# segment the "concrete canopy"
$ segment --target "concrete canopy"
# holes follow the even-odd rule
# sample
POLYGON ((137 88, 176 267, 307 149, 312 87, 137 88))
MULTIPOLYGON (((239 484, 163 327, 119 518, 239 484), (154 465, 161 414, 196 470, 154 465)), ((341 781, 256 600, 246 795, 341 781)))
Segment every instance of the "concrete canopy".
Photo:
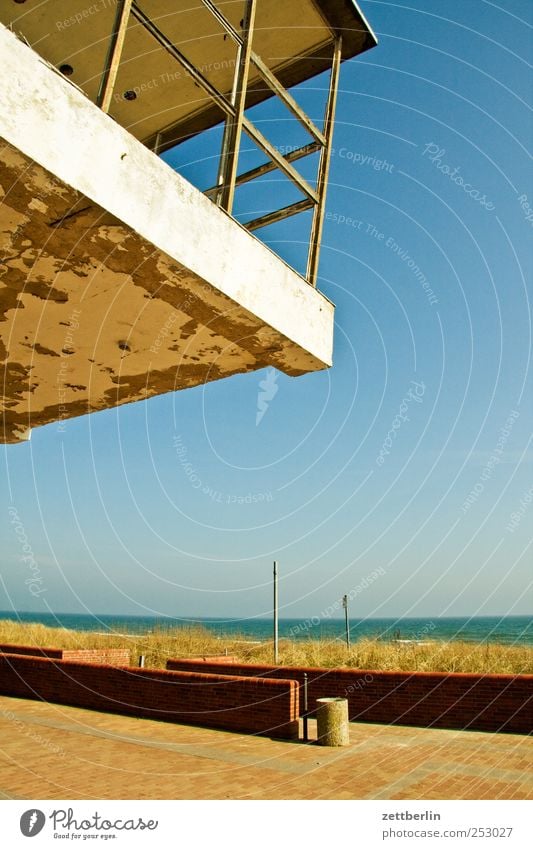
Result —
POLYGON ((15 442, 27 437, 31 428, 272 364, 292 376, 328 367, 332 362, 333 305, 254 237, 102 111, 5 27, 0 26, 0 51, 10 79, 0 90, 0 229, 2 260, 0 271, 0 359, 2 364, 2 442, 15 442))

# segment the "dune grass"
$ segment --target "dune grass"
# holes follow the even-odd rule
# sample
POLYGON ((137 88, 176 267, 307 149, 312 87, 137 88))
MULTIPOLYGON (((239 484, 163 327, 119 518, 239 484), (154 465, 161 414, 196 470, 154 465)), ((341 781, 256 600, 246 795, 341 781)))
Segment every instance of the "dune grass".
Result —
MULTIPOLYGON (((375 639, 363 639, 353 643, 349 652, 343 643, 333 640, 280 640, 280 665, 299 665, 332 667, 343 666, 357 669, 524 674, 533 674, 533 647, 524 645, 510 646, 494 643, 477 644, 457 641, 441 642, 433 639, 422 644, 379 641, 375 639)), ((168 658, 227 653, 236 655, 244 662, 272 663, 272 643, 252 643, 243 636, 219 637, 201 626, 155 629, 147 635, 126 634, 116 635, 102 635, 91 632, 70 631, 60 628, 50 628, 41 624, 21 623, 4 620, 0 622, 0 643, 62 648, 129 647, 131 664, 137 664, 139 655, 145 655, 147 667, 164 668, 168 658)))

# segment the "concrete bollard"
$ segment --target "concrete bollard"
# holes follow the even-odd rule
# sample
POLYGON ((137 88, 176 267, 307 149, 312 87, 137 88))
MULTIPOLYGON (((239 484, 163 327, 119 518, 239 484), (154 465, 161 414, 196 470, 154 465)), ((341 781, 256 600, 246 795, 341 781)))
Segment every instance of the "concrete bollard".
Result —
POLYGON ((348 700, 340 697, 317 698, 317 743, 324 746, 340 747, 349 745, 348 700))

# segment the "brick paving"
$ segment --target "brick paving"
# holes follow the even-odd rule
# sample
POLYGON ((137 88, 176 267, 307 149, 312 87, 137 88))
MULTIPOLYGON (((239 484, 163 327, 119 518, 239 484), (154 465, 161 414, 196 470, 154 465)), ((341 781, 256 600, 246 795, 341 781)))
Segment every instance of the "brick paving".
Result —
MULTIPOLYGON (((330 749, 310 743, 281 741, 208 729, 102 713, 52 704, 0 696, 0 799, 458 799, 533 799, 533 739, 526 736, 351 723, 349 748, 330 749)), ((310 722, 311 737, 317 736, 314 722, 310 722)))

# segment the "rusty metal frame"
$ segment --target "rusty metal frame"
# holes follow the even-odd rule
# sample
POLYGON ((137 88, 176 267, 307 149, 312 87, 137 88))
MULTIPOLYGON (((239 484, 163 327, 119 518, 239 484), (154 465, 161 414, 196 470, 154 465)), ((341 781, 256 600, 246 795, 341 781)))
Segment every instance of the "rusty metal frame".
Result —
MULTIPOLYGON (((237 187, 253 180, 258 179, 268 173, 272 172, 278 168, 278 164, 271 160, 237 176, 235 183, 237 187)), ((321 147, 317 142, 313 142, 289 152, 282 157, 288 164, 312 154, 320 151, 321 147)), ((204 192, 209 198, 218 191, 218 186, 214 186, 204 192)))
POLYGON ((182 65, 182 66, 191 76, 198 85, 204 90, 226 115, 233 117, 235 116, 235 109, 232 103, 214 86, 205 77, 164 34, 140 8, 137 3, 133 0, 131 7, 131 13, 138 21, 171 56, 182 65))
MULTIPOLYGON (((218 90, 187 58, 143 11, 135 0, 118 0, 114 26, 97 97, 97 103, 105 112, 109 111, 131 14, 183 68, 221 110, 225 124, 216 185, 205 193, 231 215, 237 187, 278 169, 306 196, 302 200, 248 222, 244 226, 251 231, 270 225, 304 211, 313 210, 307 269, 307 281, 316 288, 332 144, 335 110, 342 53, 342 40, 340 36, 334 39, 330 81, 324 120, 323 130, 319 129, 252 48, 257 0, 246 0, 245 11, 240 34, 230 23, 213 0, 200 0, 234 41, 237 49, 237 60, 230 99, 218 90), (245 115, 247 91, 251 65, 255 67, 261 79, 284 104, 312 137, 312 142, 284 155, 275 148, 245 115), (267 162, 241 175, 237 174, 241 141, 243 131, 268 158, 267 162), (293 167, 292 163, 315 152, 320 152, 316 189, 293 167)), ((160 134, 155 140, 154 151, 158 152, 160 134)))
MULTIPOLYGON (((293 114, 316 141, 325 147, 326 141, 324 135, 307 115, 255 51, 250 51, 250 59, 260 74, 263 80, 268 86, 284 103, 293 114)), ((211 0, 201 0, 202 4, 208 9, 219 22, 226 32, 240 48, 243 44, 243 36, 238 33, 224 15, 211 0)))
POLYGON ((244 225, 250 232, 263 227, 279 222, 299 213, 313 208, 314 204, 312 200, 308 199, 304 199, 300 201, 266 214, 249 222, 244 225))
POLYGON ((252 57, 253 63, 266 83, 275 95, 277 95, 302 125, 315 140, 323 146, 327 143, 324 135, 279 81, 272 71, 268 67, 255 53, 252 57))
POLYGON ((315 203, 318 203, 319 199, 318 193, 312 187, 300 174, 292 165, 266 138, 248 119, 243 118, 242 126, 245 132, 281 171, 309 198, 315 203))

